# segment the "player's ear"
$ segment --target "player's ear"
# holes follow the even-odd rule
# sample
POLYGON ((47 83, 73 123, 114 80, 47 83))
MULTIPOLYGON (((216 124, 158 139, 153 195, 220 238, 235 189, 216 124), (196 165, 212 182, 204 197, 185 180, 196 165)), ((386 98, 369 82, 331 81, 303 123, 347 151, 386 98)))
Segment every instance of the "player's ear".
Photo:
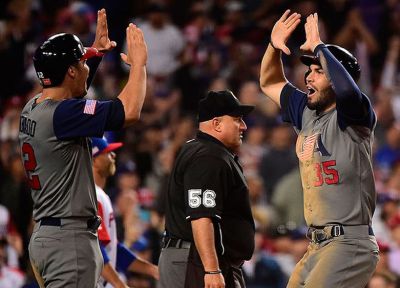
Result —
POLYGON ((75 69, 72 65, 68 67, 67 72, 68 76, 72 77, 70 78, 75 78, 75 76, 76 72, 75 69))
POLYGON ((221 117, 216 117, 212 119, 212 121, 213 127, 215 131, 220 132, 221 130, 221 125, 220 125, 222 121, 220 120, 222 120, 221 117))

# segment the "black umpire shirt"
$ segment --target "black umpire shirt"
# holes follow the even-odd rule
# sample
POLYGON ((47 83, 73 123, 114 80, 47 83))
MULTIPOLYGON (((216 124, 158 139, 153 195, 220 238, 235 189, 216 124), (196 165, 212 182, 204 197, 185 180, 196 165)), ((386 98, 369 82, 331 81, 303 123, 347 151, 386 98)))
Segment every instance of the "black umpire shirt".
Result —
POLYGON ((190 221, 195 219, 207 217, 213 220, 214 226, 216 247, 218 254, 234 260, 249 260, 253 254, 255 227, 251 211, 247 185, 240 165, 236 156, 229 151, 220 141, 205 133, 199 131, 196 138, 187 142, 179 152, 170 178, 166 202, 166 229, 168 236, 194 242, 190 221))

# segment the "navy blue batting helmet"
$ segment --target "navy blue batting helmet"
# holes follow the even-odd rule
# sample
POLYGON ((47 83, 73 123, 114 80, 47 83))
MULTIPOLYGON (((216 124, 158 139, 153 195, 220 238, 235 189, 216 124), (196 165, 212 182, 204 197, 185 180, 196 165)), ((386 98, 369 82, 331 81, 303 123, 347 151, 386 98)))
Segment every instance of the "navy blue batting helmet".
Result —
POLYGON ((78 37, 72 34, 64 33, 58 34, 51 37, 36 49, 33 59, 34 66, 38 77, 43 87, 51 87, 60 85, 63 81, 68 68, 73 64, 78 62, 78 61, 101 55, 95 48, 91 47, 90 48, 84 47, 78 37))
MULTIPOLYGON (((334 56, 344 67, 347 71, 352 77, 355 82, 360 78, 361 69, 357 60, 349 51, 337 45, 327 44, 326 46, 328 49, 334 56)), ((302 55, 300 58, 301 62, 309 67, 311 64, 321 65, 320 62, 319 57, 311 55, 302 55)))

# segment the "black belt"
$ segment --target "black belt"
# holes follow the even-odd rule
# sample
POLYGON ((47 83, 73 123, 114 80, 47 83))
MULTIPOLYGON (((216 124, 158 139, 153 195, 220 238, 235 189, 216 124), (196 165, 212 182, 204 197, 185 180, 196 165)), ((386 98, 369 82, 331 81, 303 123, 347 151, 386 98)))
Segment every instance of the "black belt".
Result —
POLYGON ((191 245, 191 242, 183 240, 183 239, 167 237, 167 236, 163 238, 163 248, 169 248, 171 247, 179 249, 189 249, 191 245))
POLYGON ((84 221, 86 220, 87 228, 93 230, 97 230, 98 228, 101 224, 101 217, 97 216, 87 219, 81 219, 77 218, 71 219, 73 218, 65 218, 49 217, 45 217, 43 218, 39 221, 41 226, 62 226, 63 219, 69 220, 84 221))
MULTIPOLYGON (((320 243, 329 239, 340 236, 345 234, 345 230, 351 229, 351 227, 358 227, 356 226, 345 226, 338 224, 337 225, 319 226, 313 226, 309 227, 309 228, 306 235, 308 239, 309 239, 314 243, 320 243)), ((373 236, 374 236, 374 233, 371 226, 368 226, 368 235, 373 236)))

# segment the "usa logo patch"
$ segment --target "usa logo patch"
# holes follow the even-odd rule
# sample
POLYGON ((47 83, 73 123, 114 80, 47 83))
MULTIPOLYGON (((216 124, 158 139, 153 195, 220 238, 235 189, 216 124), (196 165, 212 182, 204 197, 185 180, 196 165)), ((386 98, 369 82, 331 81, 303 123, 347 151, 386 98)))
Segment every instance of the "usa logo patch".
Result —
POLYGON ((95 100, 86 100, 83 112, 85 114, 93 115, 95 114, 96 104, 97 106, 97 101, 95 100))
POLYGON ((308 136, 298 137, 298 140, 296 146, 296 150, 299 160, 303 161, 310 160, 312 159, 316 143, 318 139, 319 133, 315 133, 315 134, 308 136))

